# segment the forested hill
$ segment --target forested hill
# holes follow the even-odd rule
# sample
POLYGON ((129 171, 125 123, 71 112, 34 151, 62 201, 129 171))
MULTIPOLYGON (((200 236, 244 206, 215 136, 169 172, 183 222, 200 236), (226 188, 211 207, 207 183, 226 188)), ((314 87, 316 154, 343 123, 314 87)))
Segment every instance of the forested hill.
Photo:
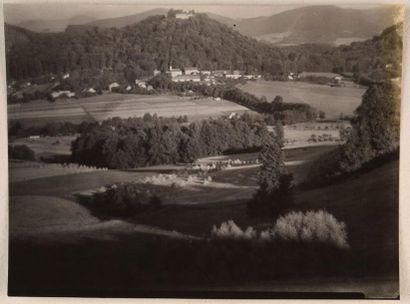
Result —
POLYGON ((26 43, 14 43, 23 32, 6 30, 6 38, 9 46, 7 55, 8 75, 14 78, 19 79, 46 73, 56 73, 89 68, 94 69, 109 68, 120 69, 124 66, 131 66, 139 73, 146 72, 150 73, 156 68, 162 70, 167 69, 170 63, 173 67, 194 66, 203 69, 241 69, 251 71, 272 71, 279 70, 281 61, 281 52, 255 40, 244 36, 222 24, 209 18, 205 15, 199 14, 192 18, 185 20, 162 16, 156 16, 150 17, 134 25, 121 28, 100 29, 96 28, 82 33, 64 33, 44 34, 24 31, 24 35, 28 36, 26 43))
POLYGON ((121 73, 125 70, 132 72, 133 76, 152 75, 153 69, 166 70, 171 63, 173 67, 195 66, 201 69, 237 69, 249 72, 256 72, 269 76, 282 76, 291 71, 331 71, 337 69, 343 72, 358 72, 368 75, 376 71, 384 71, 386 60, 390 57, 391 48, 381 48, 386 37, 394 37, 396 43, 392 45, 394 49, 401 48, 401 38, 397 33, 396 27, 379 37, 369 41, 337 48, 309 45, 280 49, 244 36, 228 27, 202 14, 196 14, 193 18, 184 20, 163 16, 152 16, 134 25, 121 28, 100 29, 94 28, 84 32, 44 33, 36 33, 6 25, 7 75, 9 79, 24 79, 50 73, 57 73, 79 71, 94 75, 109 71, 113 73, 121 73))

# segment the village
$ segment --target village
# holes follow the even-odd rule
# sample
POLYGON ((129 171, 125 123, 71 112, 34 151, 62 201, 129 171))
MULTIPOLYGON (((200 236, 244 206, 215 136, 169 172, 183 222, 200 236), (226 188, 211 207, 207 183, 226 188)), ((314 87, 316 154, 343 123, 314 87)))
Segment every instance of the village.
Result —
POLYGON ((151 94, 154 93, 154 87, 147 83, 151 78, 161 74, 169 75, 173 83, 190 83, 203 84, 209 86, 219 84, 223 84, 229 80, 255 80, 263 78, 261 74, 251 74, 236 70, 202 70, 196 67, 191 67, 175 68, 170 65, 169 69, 162 72, 157 69, 154 70, 152 76, 136 78, 133 84, 116 81, 111 82, 103 91, 91 86, 83 88, 80 93, 65 89, 59 89, 62 82, 66 81, 71 77, 70 73, 64 73, 60 76, 54 75, 49 75, 46 83, 35 83, 39 80, 20 82, 13 82, 7 86, 9 99, 7 100, 12 103, 26 102, 26 99, 37 99, 46 94, 48 101, 52 101, 63 98, 68 99, 73 98, 94 96, 98 94, 114 92, 119 93, 141 93, 151 94))

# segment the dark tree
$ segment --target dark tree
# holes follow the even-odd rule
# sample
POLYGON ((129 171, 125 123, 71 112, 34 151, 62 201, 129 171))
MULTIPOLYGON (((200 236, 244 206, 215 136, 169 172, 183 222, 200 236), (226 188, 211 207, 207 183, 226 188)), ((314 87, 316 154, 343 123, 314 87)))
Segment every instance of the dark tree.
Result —
POLYGON ((259 157, 261 164, 258 179, 259 188, 252 200, 248 202, 247 207, 249 216, 261 215, 278 215, 286 208, 286 204, 290 198, 289 194, 292 184, 292 175, 287 173, 283 160, 283 153, 280 145, 278 141, 272 141, 270 142, 266 142, 262 147, 259 157))
POLYGON ((399 144, 400 110, 400 99, 401 93, 399 87, 392 83, 387 83, 380 85, 374 85, 369 88, 363 96, 361 105, 356 109, 354 117, 352 121, 352 129, 346 143, 343 148, 343 157, 341 163, 341 168, 346 171, 351 171, 357 169, 374 158, 392 152, 398 148, 399 144))

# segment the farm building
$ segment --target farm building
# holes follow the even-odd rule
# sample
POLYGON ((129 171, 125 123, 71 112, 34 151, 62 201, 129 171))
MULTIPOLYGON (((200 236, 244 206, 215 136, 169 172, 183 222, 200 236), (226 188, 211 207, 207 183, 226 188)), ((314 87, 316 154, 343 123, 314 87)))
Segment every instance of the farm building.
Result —
POLYGON ((68 90, 64 90, 62 91, 55 91, 51 93, 51 97, 54 99, 62 97, 66 97, 70 98, 75 96, 75 93, 68 90))
POLYGON ((136 79, 135 82, 136 85, 141 88, 146 88, 146 82, 141 80, 136 79))
POLYGON ((215 70, 214 72, 213 70, 213 75, 217 77, 224 77, 228 72, 225 70, 215 70))
POLYGON ((172 78, 172 81, 175 82, 200 82, 200 80, 201 80, 199 75, 179 75, 177 76, 172 78))
POLYGON ((231 74, 226 74, 225 77, 227 78, 234 79, 238 79, 242 77, 242 76, 241 74, 233 73, 231 74))
POLYGON ((183 75, 182 70, 180 69, 175 69, 171 67, 173 66, 170 66, 168 73, 170 74, 172 78, 176 77, 177 76, 183 75))
POLYGON ((197 75, 199 74, 199 70, 195 67, 186 67, 185 69, 184 67, 185 75, 197 75))
POLYGON ((116 82, 112 83, 108 86, 110 92, 112 92, 112 89, 121 86, 116 82))

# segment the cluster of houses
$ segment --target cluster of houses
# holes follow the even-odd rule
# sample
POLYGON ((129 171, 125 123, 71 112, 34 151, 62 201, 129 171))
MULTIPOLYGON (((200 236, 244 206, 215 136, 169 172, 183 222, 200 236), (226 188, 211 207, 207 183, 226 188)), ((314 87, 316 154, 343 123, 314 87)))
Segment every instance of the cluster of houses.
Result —
MULTIPOLYGON (((138 88, 145 89, 152 92, 153 88, 151 85, 147 85, 146 80, 139 79, 135 79, 135 86, 138 88)), ((113 92, 120 88, 122 86, 118 83, 116 82, 112 82, 114 83, 109 84, 108 89, 111 92, 113 92)), ((127 85, 129 86, 125 87, 125 91, 129 91, 128 92, 132 90, 132 86, 131 85, 127 85)))
POLYGON ((212 71, 208 70, 200 70, 195 67, 184 67, 183 69, 177 68, 173 68, 171 65, 167 73, 170 75, 173 82, 202 82, 210 84, 214 84, 216 83, 215 79, 218 77, 220 78, 235 79, 245 79, 249 80, 256 79, 260 79, 262 75, 247 74, 241 71, 237 70, 232 71, 226 70, 216 70, 212 71))

